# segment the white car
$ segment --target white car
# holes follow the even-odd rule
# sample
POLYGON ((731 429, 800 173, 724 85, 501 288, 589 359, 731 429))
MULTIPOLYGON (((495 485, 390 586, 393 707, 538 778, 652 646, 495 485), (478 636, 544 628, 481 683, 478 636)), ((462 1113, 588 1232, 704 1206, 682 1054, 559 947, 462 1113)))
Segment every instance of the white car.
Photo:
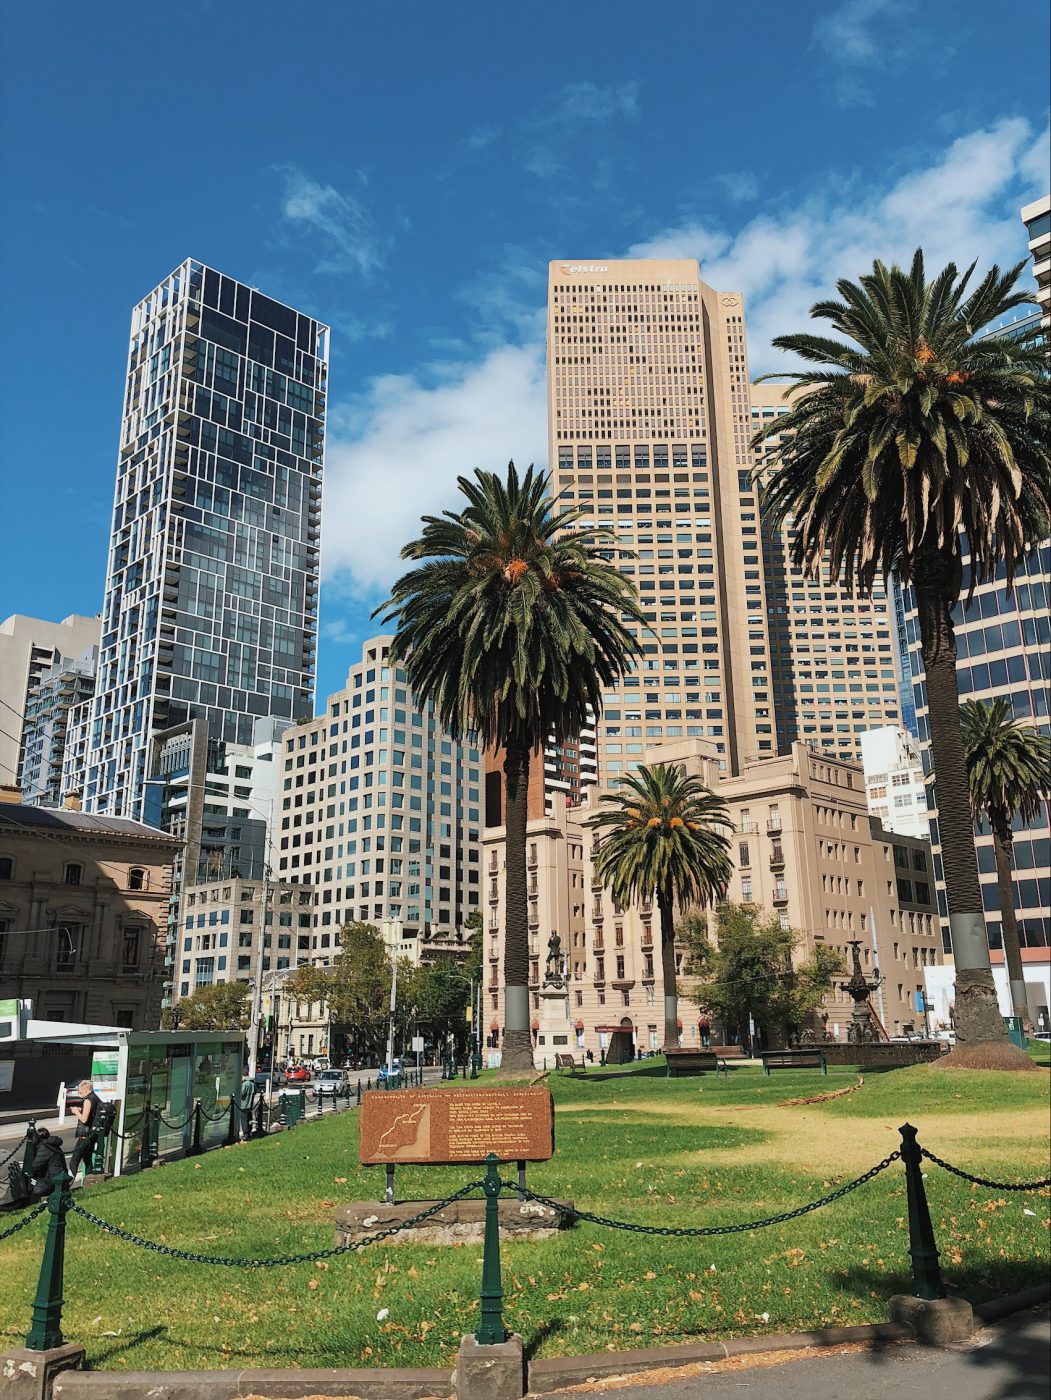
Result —
POLYGON ((316 1074, 314 1079, 313 1088, 318 1096, 330 1095, 335 1096, 343 1094, 349 1084, 349 1076, 346 1071, 339 1069, 323 1069, 316 1074))

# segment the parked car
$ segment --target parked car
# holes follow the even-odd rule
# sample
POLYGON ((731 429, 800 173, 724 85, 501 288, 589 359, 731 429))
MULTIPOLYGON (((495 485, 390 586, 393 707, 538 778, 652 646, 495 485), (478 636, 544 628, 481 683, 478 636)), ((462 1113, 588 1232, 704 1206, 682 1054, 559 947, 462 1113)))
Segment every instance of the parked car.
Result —
POLYGON ((1051 1032, 1045 1031, 1037 1031, 1029 1036, 1029 1039, 1047 1044, 1051 1043, 1051 1032))
POLYGON ((335 1096, 344 1092, 349 1083, 349 1076, 345 1071, 338 1069, 322 1069, 315 1077, 313 1086, 318 1096, 329 1095, 335 1096))
POLYGON ((296 1085, 310 1082, 310 1072, 304 1064, 296 1064, 288 1067, 285 1072, 285 1076, 287 1083, 296 1085))
POLYGON ((286 1081, 285 1073, 281 1070, 259 1069, 254 1077, 255 1086, 263 1093, 269 1093, 272 1079, 274 1089, 283 1087, 286 1081))

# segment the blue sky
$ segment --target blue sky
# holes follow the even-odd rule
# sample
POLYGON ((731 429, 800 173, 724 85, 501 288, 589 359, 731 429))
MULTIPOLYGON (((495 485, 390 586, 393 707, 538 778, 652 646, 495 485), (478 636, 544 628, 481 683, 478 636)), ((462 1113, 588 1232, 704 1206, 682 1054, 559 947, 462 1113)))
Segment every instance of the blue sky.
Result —
POLYGON ((52 618, 101 606, 130 307, 182 259, 193 255, 333 325, 319 694, 339 688, 420 513, 450 503, 457 471, 545 458, 543 314, 547 260, 654 254, 700 257, 705 281, 745 293, 753 373, 779 366, 769 338, 803 325, 808 308, 841 275, 858 275, 876 256, 905 258, 921 242, 931 261, 1018 261, 1027 253, 1017 208, 1048 189, 1047 0, 1013 0, 991 21, 988 0, 959 0, 948 10, 906 0, 767 0, 524 4, 258 0, 110 0, 104 6, 37 0, 3 7, 0 361, 0 617, 16 611, 52 618))

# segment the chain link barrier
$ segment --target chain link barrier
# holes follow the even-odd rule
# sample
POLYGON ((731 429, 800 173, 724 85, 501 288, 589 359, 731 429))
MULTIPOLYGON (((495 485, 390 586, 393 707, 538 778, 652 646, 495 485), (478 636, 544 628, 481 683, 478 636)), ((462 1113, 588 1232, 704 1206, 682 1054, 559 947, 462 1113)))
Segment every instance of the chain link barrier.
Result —
POLYGON ((515 1181, 504 1181, 500 1184, 507 1189, 518 1192, 521 1197, 545 1206, 568 1218, 628 1232, 665 1237, 685 1238, 723 1236, 764 1228, 796 1219, 841 1199, 871 1180, 901 1157, 901 1150, 896 1150, 864 1174, 816 1201, 783 1213, 754 1221, 736 1224, 702 1227, 662 1227, 615 1220, 569 1206, 526 1189, 520 1189, 515 1181))
POLYGON ((0 1241, 4 1241, 23 1229, 47 1210, 49 1201, 45 1198, 42 1202, 11 1227, 0 1233, 0 1241))
POLYGON ((147 1240, 106 1221, 80 1206, 70 1194, 67 1202, 70 1213, 81 1217, 116 1238, 163 1256, 194 1263, 246 1269, 263 1269, 295 1264, 314 1262, 357 1251, 420 1224, 484 1185, 481 1179, 465 1186, 447 1198, 429 1207, 415 1216, 360 1240, 311 1252, 260 1259, 250 1259, 199 1254, 147 1240))
POLYGON ((1051 1187, 1051 1178, 1025 1183, 1008 1183, 998 1182, 969 1173, 943 1160, 922 1146, 920 1150, 922 1156, 953 1175, 970 1183, 998 1191, 1013 1192, 1034 1192, 1051 1187))

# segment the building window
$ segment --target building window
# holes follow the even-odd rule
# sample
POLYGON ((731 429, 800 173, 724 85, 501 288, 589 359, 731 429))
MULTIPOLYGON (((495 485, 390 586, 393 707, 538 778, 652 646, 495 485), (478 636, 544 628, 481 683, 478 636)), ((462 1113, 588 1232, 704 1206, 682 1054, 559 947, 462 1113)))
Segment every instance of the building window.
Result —
POLYGON ((123 939, 123 950, 122 955, 123 971, 128 972, 138 970, 140 954, 141 931, 138 927, 124 930, 123 939))
POLYGON ((0 857, 0 880, 10 880, 13 876, 13 860, 9 857, 0 857))
POLYGON ((134 891, 143 890, 147 888, 147 880, 146 871, 141 868, 131 868, 128 872, 128 889, 134 891))
POLYGON ((64 870, 64 883, 68 885, 80 885, 82 881, 83 867, 77 863, 66 863, 64 870))
POLYGON ((83 931, 81 926, 64 926, 56 927, 57 942, 56 953, 56 970, 62 972, 69 972, 75 970, 79 948, 80 939, 83 931))

